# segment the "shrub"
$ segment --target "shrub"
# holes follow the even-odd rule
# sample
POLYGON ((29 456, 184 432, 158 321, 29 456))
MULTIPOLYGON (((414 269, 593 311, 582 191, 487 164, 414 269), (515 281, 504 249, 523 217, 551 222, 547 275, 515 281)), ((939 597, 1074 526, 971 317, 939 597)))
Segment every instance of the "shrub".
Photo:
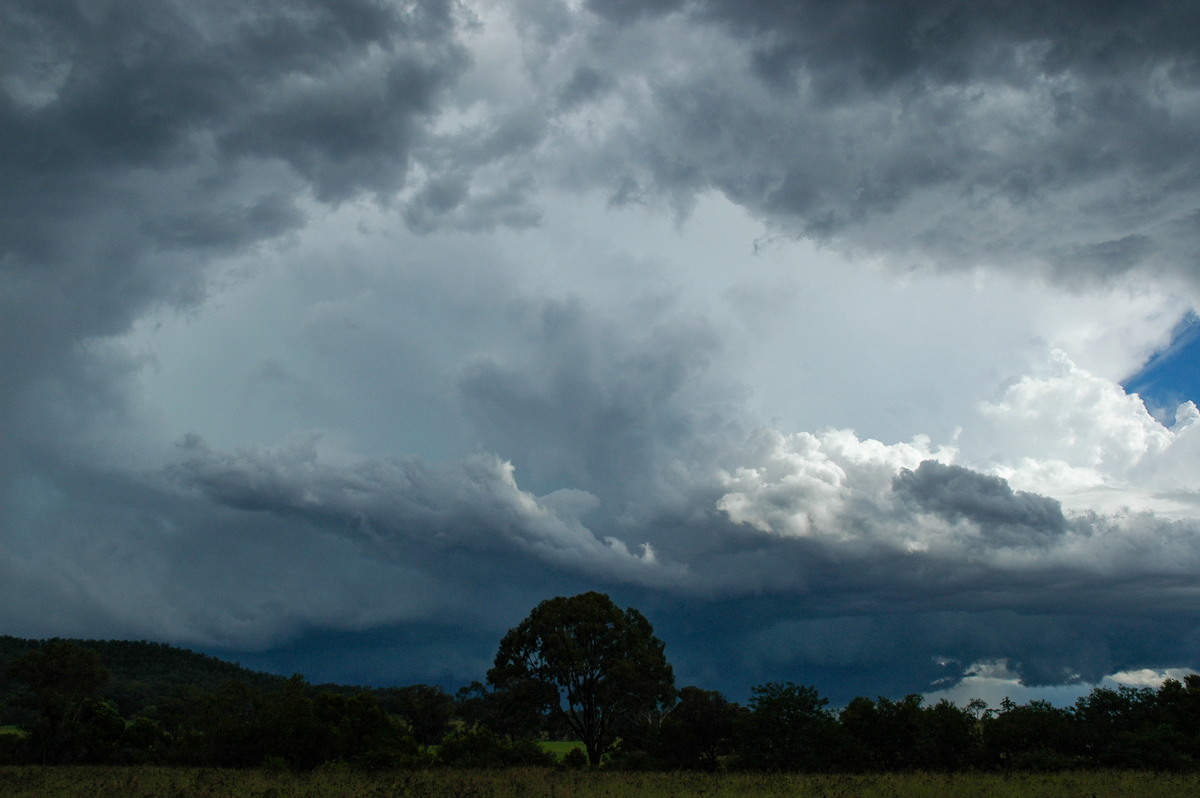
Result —
POLYGON ((588 767, 588 759, 586 754, 582 749, 576 748, 571 748, 562 758, 561 762, 565 767, 573 769, 581 769, 588 767))
POLYGON ((549 766, 554 765, 554 756, 531 741, 509 741, 483 729, 472 729, 446 738, 439 747, 438 759, 442 764, 460 767, 497 768, 522 765, 549 766))

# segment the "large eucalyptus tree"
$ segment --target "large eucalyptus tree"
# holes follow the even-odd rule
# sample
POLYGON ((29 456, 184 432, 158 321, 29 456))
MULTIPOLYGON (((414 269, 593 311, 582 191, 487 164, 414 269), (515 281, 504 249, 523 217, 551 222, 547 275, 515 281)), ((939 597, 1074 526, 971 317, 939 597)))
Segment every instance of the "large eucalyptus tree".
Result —
POLYGON ((657 638, 645 617, 632 607, 621 611, 606 594, 590 592, 570 597, 558 597, 541 602, 528 617, 504 636, 487 680, 495 687, 528 697, 546 711, 560 713, 585 746, 590 763, 596 766, 614 739, 618 722, 667 704, 674 696, 674 674, 664 655, 664 644, 657 638))

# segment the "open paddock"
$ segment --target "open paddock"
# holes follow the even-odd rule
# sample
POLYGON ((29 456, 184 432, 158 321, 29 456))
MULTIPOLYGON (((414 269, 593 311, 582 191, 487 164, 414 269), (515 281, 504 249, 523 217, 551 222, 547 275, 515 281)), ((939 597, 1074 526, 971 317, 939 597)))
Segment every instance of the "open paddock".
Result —
POLYGON ((369 773, 330 766, 307 774, 284 771, 152 767, 0 766, 0 794, 10 798, 47 798, 54 796, 120 795, 129 798, 168 796, 179 798, 214 798, 221 795, 248 798, 342 798, 346 796, 421 796, 425 798, 686 798, 742 798, 747 795, 768 798, 853 798, 857 796, 888 796, 892 798, 1004 798, 1090 796, 1105 798, 1194 796, 1200 794, 1200 774, 1094 771, 1047 774, 1015 773, 827 775, 736 773, 707 774, 517 769, 500 771, 436 770, 369 773))

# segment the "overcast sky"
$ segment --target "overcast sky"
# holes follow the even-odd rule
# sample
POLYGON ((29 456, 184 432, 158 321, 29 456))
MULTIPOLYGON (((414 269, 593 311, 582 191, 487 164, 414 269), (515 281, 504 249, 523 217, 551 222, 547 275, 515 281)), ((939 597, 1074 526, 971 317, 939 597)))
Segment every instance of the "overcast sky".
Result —
POLYGON ((1200 6, 1176 0, 1096 3, 711 0, 465 0, 461 3, 376 0, 6 0, 0 13, 0 634, 156 639, 319 680, 457 685, 483 677, 501 636, 542 599, 596 589, 645 612, 664 641, 680 680, 739 697, 770 678, 812 684, 831 698, 958 689, 1077 688, 1123 672, 1143 681, 1200 664, 1200 224, 1200 6))

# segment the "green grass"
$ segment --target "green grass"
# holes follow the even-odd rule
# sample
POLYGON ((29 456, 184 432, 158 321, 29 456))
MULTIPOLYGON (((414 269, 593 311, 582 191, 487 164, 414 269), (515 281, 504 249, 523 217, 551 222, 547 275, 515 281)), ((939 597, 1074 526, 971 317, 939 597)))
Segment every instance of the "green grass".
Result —
POLYGON ((1095 796, 1099 798, 1169 798, 1200 795, 1200 774, 1154 774, 1135 772, 1085 772, 1058 774, 914 774, 855 776, 843 775, 821 776, 754 774, 651 774, 523 769, 500 771, 407 771, 373 774, 330 768, 307 774, 246 770, 146 767, 18 767, 0 767, 0 794, 8 798, 40 798, 107 795, 147 798, 168 795, 178 798, 214 798, 218 796, 246 796, 252 798, 321 798, 337 796, 471 796, 475 798, 682 798, 690 795, 708 798, 742 798, 748 796, 771 798, 854 798, 858 796, 887 796, 891 798, 1002 798, 1095 796))
POLYGON ((24 732, 16 725, 0 725, 0 734, 9 734, 23 736, 24 732))
POLYGON ((543 750, 547 751, 552 754, 560 761, 569 751, 574 750, 586 751, 584 744, 579 741, 544 741, 539 743, 543 750))

